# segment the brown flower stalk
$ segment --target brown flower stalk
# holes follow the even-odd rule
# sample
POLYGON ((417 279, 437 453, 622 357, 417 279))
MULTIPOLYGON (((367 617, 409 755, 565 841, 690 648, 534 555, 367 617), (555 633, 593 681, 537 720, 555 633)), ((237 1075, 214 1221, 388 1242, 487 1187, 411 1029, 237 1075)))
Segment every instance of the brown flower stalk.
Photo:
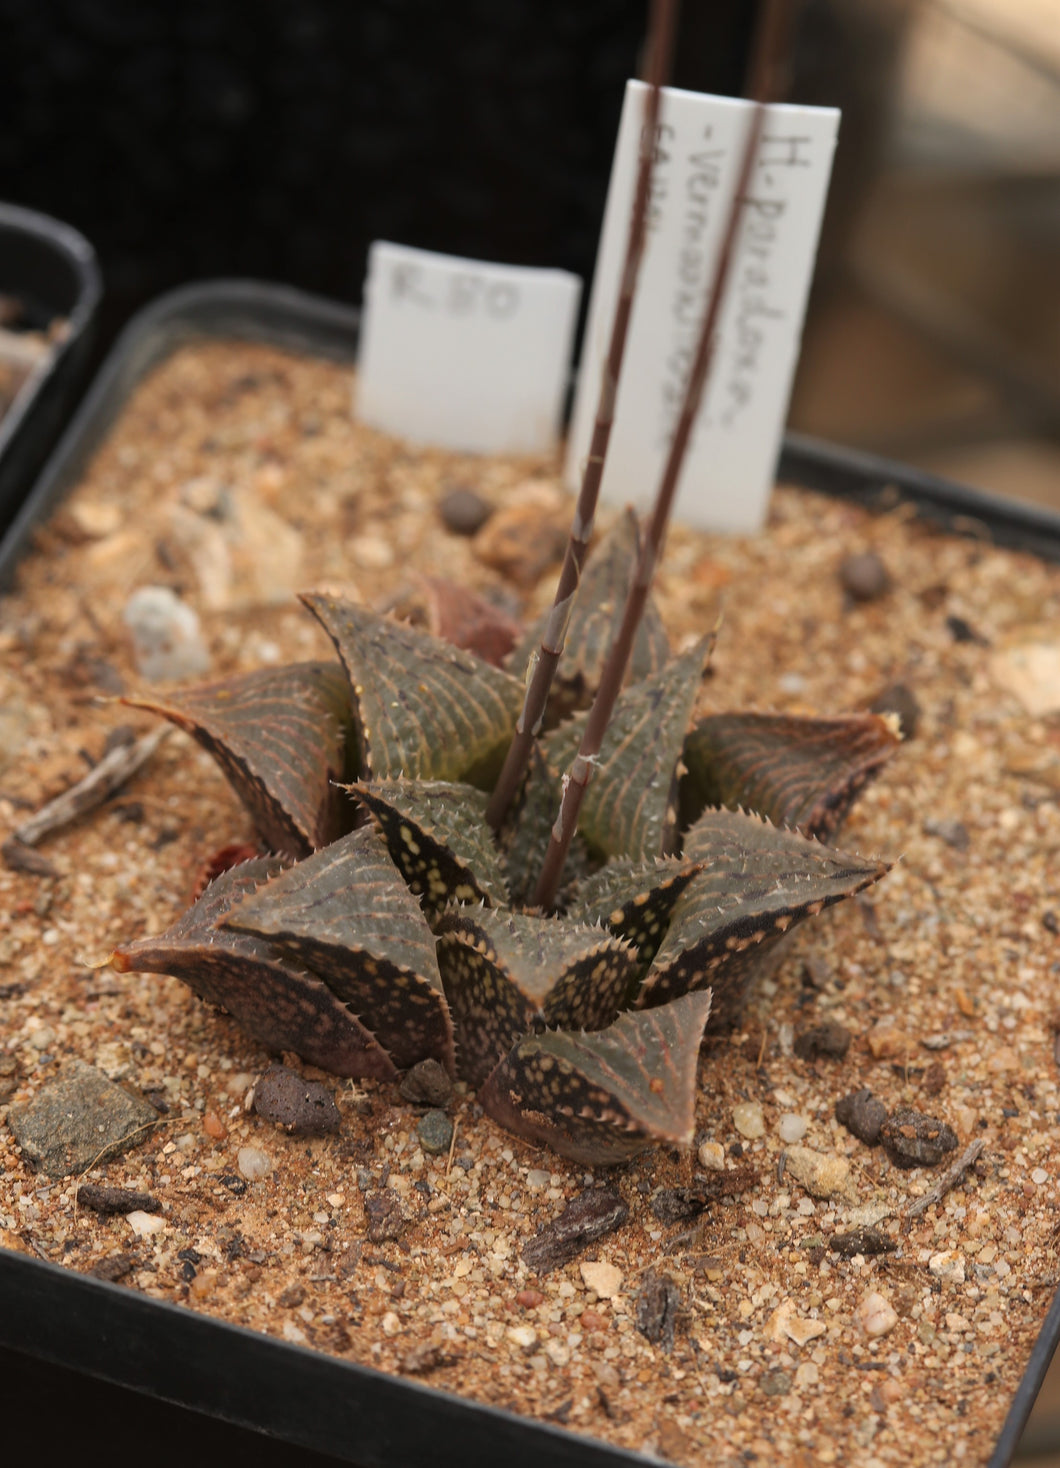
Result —
POLYGON ((750 115, 737 183, 733 194, 686 391, 625 606, 622 623, 606 659, 596 697, 591 707, 579 752, 563 782, 563 796, 533 900, 536 908, 551 910, 585 795, 625 676, 634 639, 665 538, 676 489, 712 360, 717 323, 731 267, 744 199, 750 185, 768 102, 774 95, 785 46, 789 0, 766 0, 752 59, 748 92, 755 104, 750 115))
POLYGON ((555 673, 563 653, 570 616, 593 529, 600 486, 614 417, 615 403, 639 268, 645 247, 652 167, 662 87, 669 75, 676 24, 677 0, 653 0, 648 36, 648 83, 634 201, 631 213, 620 288, 602 378, 596 416, 569 539, 551 613, 542 636, 540 649, 532 660, 524 703, 504 765, 487 806, 486 819, 494 832, 500 827, 527 769, 533 744, 541 725, 555 673))

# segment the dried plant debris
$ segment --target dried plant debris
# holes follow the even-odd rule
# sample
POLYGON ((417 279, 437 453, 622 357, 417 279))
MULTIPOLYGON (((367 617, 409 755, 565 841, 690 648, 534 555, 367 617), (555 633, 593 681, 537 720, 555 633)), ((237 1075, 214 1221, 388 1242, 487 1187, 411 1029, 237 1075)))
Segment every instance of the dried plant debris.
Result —
POLYGON ((593 1243, 622 1226, 629 1217, 629 1207, 619 1193, 600 1188, 583 1191, 571 1200, 560 1215, 544 1228, 523 1247, 522 1256, 526 1264, 539 1275, 568 1263, 593 1243))
MULTIPOLYGON (((489 1115, 511 1130, 583 1162, 616 1163, 657 1142, 687 1145, 691 1139, 700 1041, 714 1002, 731 1014, 763 955, 794 925, 878 880, 888 868, 823 846, 855 794, 892 751, 896 740, 884 721, 868 714, 835 721, 692 719, 715 639, 712 631, 670 660, 655 608, 645 618, 629 683, 620 697, 580 819, 581 857, 556 914, 525 910, 526 870, 546 845, 564 768, 578 746, 584 715, 576 712, 542 738, 522 797, 496 840, 485 821, 485 789, 512 734, 522 701, 519 681, 466 650, 334 594, 312 593, 302 598, 332 638, 341 661, 274 668, 140 703, 190 731, 230 779, 274 857, 240 866, 218 879, 167 935, 118 947, 114 965, 172 972, 245 1025, 262 1042, 345 1076, 385 1077, 430 1059, 475 1088, 489 1115), (677 795, 683 771, 698 789, 696 819, 682 834, 677 795), (703 807, 735 796, 749 809, 703 807), (774 821, 805 824, 807 836, 774 821)), ((574 706, 592 692, 636 549, 636 525, 627 515, 590 564, 576 608, 562 686, 574 706)))

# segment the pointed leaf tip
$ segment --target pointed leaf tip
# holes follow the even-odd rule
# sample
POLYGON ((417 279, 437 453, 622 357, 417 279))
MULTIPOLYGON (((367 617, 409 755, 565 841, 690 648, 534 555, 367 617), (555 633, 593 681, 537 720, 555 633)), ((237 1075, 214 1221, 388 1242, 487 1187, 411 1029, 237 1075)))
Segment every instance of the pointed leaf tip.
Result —
POLYGON ((747 808, 766 816, 778 826, 789 826, 820 839, 834 839, 861 790, 875 777, 897 748, 901 738, 888 717, 870 713, 827 718, 751 713, 712 714, 699 722, 685 740, 684 759, 687 770, 681 785, 682 824, 689 825, 708 807, 747 808))
POLYGON ((203 1000, 224 1007, 247 1033, 273 1053, 291 1049, 311 1063, 341 1076, 386 1079, 395 1075, 395 1066, 367 1028, 316 975, 262 939, 218 926, 240 901, 256 891, 282 870, 282 862, 268 857, 247 862, 220 875, 166 933, 117 946, 111 961, 120 972, 145 971, 172 975, 188 985, 203 1000))
POLYGON ((509 1130, 532 1141, 547 1144, 561 1154, 581 1163, 605 1165, 621 1162, 658 1142, 687 1146, 693 1136, 698 1053, 711 1002, 709 991, 689 994, 655 1010, 624 1013, 609 1029, 589 1034, 553 1030, 521 1040, 490 1076, 478 1098, 488 1114, 509 1130))
POLYGON ((351 684, 365 774, 374 779, 414 778, 479 783, 489 780, 501 758, 522 705, 523 689, 519 681, 475 656, 414 627, 387 619, 354 602, 324 593, 306 593, 301 598, 332 638, 351 684))
POLYGON ((212 755, 249 812, 266 845, 280 854, 296 858, 329 843, 351 827, 353 807, 336 783, 346 778, 350 727, 350 706, 346 681, 338 664, 304 662, 252 672, 176 691, 166 699, 126 698, 123 703, 153 712, 188 732, 212 755))

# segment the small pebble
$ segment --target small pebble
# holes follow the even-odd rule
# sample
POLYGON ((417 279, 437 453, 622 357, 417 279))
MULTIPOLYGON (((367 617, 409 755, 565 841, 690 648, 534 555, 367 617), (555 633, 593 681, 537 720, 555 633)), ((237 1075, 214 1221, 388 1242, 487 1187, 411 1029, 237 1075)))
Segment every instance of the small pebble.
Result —
POLYGON ((585 1262, 580 1265, 580 1272, 584 1283, 602 1299, 611 1299, 620 1292, 623 1280, 623 1272, 616 1266, 601 1260, 601 1262, 585 1262))
POLYGON ((855 1319, 865 1334, 871 1338, 880 1337, 890 1332, 898 1323, 898 1316, 892 1305, 883 1295, 873 1291, 866 1295, 855 1312, 855 1319))
POLYGON ((331 1092, 322 1083, 305 1080, 283 1065, 271 1065, 254 1087, 253 1109, 257 1114, 280 1125, 291 1135, 320 1136, 336 1132, 340 1129, 341 1118, 331 1092))
POLYGON ((256 1181, 268 1176, 272 1169, 272 1161, 268 1154, 260 1148, 252 1146, 246 1146, 239 1149, 237 1156, 237 1166, 241 1175, 249 1181, 256 1181))
POLYGON ((793 1382, 792 1377, 789 1373, 781 1369, 775 1369, 765 1372, 761 1379, 761 1388, 764 1394, 770 1397, 778 1397, 787 1395, 791 1390, 793 1382))
POLYGON ((879 1142, 881 1130, 888 1114, 886 1106, 874 1096, 867 1087, 838 1099, 835 1105, 835 1119, 865 1145, 874 1146, 879 1142))
POLYGON ((198 615, 168 587, 146 586, 135 591, 126 602, 122 617, 133 641, 136 664, 140 675, 150 681, 186 680, 201 676, 209 669, 210 658, 201 631, 198 615))
POLYGON ((715 1141, 705 1141, 700 1145, 697 1155, 700 1166, 705 1169, 717 1171, 725 1169, 725 1154, 723 1145, 715 1141))
POLYGON ((808 1130, 809 1122, 806 1117, 786 1112, 779 1120, 778 1131, 781 1140, 786 1143, 796 1143, 802 1140, 808 1130))
POLYGON ((457 486, 449 491, 439 503, 439 512, 444 525, 453 534, 472 537, 486 522, 492 513, 492 506, 475 491, 467 487, 457 486))
POLYGON ((855 1197, 850 1165, 846 1159, 835 1154, 824 1154, 802 1146, 792 1146, 786 1150, 786 1174, 803 1187, 811 1196, 823 1199, 842 1196, 852 1202, 855 1197))
POLYGON ((550 1173, 542 1169, 531 1169, 527 1172, 526 1180, 527 1187, 534 1191, 538 1191, 548 1187, 550 1183, 551 1177, 550 1173))
POLYGON ((148 1237, 161 1232, 165 1229, 166 1225, 164 1217, 139 1210, 134 1210, 127 1215, 127 1222, 138 1237, 148 1237))
POLYGON ((399 1092, 403 1099, 411 1103, 443 1108, 449 1104, 453 1093, 452 1082, 443 1065, 435 1059, 428 1058, 413 1065, 402 1078, 399 1087, 399 1092))
POLYGON ((741 1102, 733 1108, 732 1117, 735 1128, 742 1136, 750 1140, 761 1138, 765 1132, 765 1125, 762 1106, 759 1102, 741 1102))
POLYGON ((537 1331, 531 1325, 519 1325, 509 1328, 507 1334, 510 1341, 525 1351, 533 1350, 537 1346, 539 1338, 537 1331))
POLYGON ((827 1327, 823 1321, 800 1317, 795 1314, 795 1303, 790 1297, 781 1302, 768 1321, 765 1332, 767 1339, 778 1342, 790 1339, 801 1347, 813 1339, 826 1333, 827 1327))
POLYGON ((929 1272, 938 1279, 951 1284, 963 1284, 966 1278, 965 1259, 961 1253, 951 1250, 937 1252, 931 1256, 928 1263, 929 1272))
POLYGON ((909 1038, 893 1021, 885 1020, 877 1023, 866 1035, 868 1045, 874 1059, 902 1059, 909 1054, 913 1047, 909 1038))
POLYGON ((891 578, 885 564, 874 550, 847 555, 839 565, 839 578, 843 589, 855 602, 869 602, 877 599, 886 593, 891 584, 891 578))
POLYGON ((453 1123, 444 1111, 436 1108, 429 1111, 418 1121, 416 1129, 417 1137, 423 1150, 431 1155, 444 1155, 448 1153, 454 1133, 453 1123))
POLYGON ((390 1338, 399 1333, 401 1327, 401 1323, 400 1319, 396 1313, 392 1311, 387 1311, 383 1316, 381 1322, 381 1326, 383 1333, 390 1338))
POLYGON ((958 1145, 957 1134, 944 1122, 908 1107, 902 1107, 895 1110, 881 1127, 880 1138, 891 1160, 899 1167, 936 1166, 958 1145))
POLYGON ((224 1140, 228 1135, 228 1131, 223 1120, 212 1110, 205 1114, 203 1122, 203 1128, 207 1135, 216 1140, 224 1140))

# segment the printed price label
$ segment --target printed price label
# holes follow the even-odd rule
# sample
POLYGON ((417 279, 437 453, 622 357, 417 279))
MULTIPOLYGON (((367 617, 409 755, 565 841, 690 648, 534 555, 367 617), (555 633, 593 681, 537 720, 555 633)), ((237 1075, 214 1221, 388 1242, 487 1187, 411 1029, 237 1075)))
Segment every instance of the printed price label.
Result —
MULTIPOLYGON (((827 190, 839 118, 835 109, 775 105, 768 111, 723 304, 710 379, 680 481, 675 514, 700 528, 749 532, 761 526, 773 481, 827 190)), ((695 349, 748 126, 751 103, 665 88, 658 129, 647 244, 639 275, 601 494, 609 500, 647 509, 654 497, 695 349)), ((567 484, 576 489, 591 436, 633 200, 645 85, 627 83, 596 268, 566 463, 567 484)))
POLYGON ((537 453, 550 451, 556 440, 570 368, 573 334, 581 289, 580 278, 560 270, 514 267, 464 259, 377 241, 370 246, 355 408, 362 422, 419 443, 480 453, 537 453))

